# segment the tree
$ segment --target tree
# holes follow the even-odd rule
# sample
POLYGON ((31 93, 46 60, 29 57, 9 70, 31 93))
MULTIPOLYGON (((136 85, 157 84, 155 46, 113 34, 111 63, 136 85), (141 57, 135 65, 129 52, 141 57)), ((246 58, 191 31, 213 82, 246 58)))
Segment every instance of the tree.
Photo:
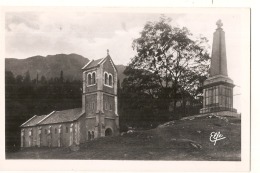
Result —
POLYGON ((18 84, 22 84, 23 80, 23 76, 21 75, 17 75, 16 78, 16 83, 18 84))
POLYGON ((12 72, 10 71, 5 71, 5 80, 6 84, 14 84, 15 82, 15 78, 12 72))
POLYGON ((46 84, 47 82, 46 77, 44 75, 42 76, 41 77, 40 83, 42 84, 46 84))
POLYGON ((36 82, 37 85, 39 81, 39 76, 37 71, 36 82))
POLYGON ((174 98, 174 109, 176 105, 177 98, 181 99, 183 96, 188 94, 194 98, 198 97, 198 88, 204 78, 207 74, 209 67, 209 56, 208 49, 209 47, 207 38, 200 36, 195 38, 186 27, 181 28, 170 25, 171 19, 162 16, 158 22, 147 22, 140 34, 140 37, 133 41, 133 49, 137 50, 137 55, 132 58, 129 68, 136 69, 141 69, 155 75, 152 83, 156 83, 158 87, 156 90, 158 99, 161 103, 162 109, 168 109, 169 104, 174 98))
POLYGON ((138 126, 145 127, 149 126, 155 122, 160 120, 155 116, 157 111, 156 102, 156 94, 158 88, 158 84, 153 82, 155 75, 147 71, 139 69, 133 69, 128 66, 124 72, 129 78, 124 79, 122 83, 122 88, 120 88, 118 93, 119 97, 119 109, 121 118, 120 119, 120 125, 128 125, 138 127, 138 126))
POLYGON ((26 84, 30 84, 31 83, 31 79, 29 71, 26 71, 25 76, 23 82, 26 84))
POLYGON ((140 69, 135 69, 130 66, 129 66, 125 69, 124 74, 128 76, 123 82, 122 85, 124 90, 128 92, 136 92, 145 93, 153 98, 157 97, 158 95, 159 90, 157 89, 160 87, 158 83, 154 82, 155 81, 157 80, 157 76, 153 73, 150 72, 146 70, 140 69))
POLYGON ((63 79, 64 81, 63 76, 63 71, 61 69, 60 76, 60 83, 63 83, 63 79))

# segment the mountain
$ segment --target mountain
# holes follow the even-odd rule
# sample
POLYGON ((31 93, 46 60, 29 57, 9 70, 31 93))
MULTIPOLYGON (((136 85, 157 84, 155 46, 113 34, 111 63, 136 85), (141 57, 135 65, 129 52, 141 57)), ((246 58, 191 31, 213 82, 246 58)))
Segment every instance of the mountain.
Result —
POLYGON ((90 60, 82 56, 75 54, 68 54, 70 55, 62 54, 58 54, 56 55, 49 55, 45 57, 41 56, 36 56, 25 59, 20 59, 6 58, 5 63, 5 70, 8 71, 12 71, 12 72, 15 76, 18 75, 24 75, 28 70, 32 79, 35 79, 38 73, 39 77, 44 76, 48 79, 58 77, 60 76, 61 69, 63 71, 63 75, 65 79, 74 80, 78 80, 82 78, 81 72, 81 68, 90 60))
MULTIPOLYGON (((15 76, 20 75, 24 76, 27 71, 29 71, 31 79, 35 79, 38 73, 39 77, 44 76, 48 79, 58 77, 60 76, 60 72, 63 71, 63 75, 65 80, 82 80, 82 73, 81 69, 85 64, 89 62, 89 59, 77 54, 58 54, 56 55, 49 55, 45 57, 43 56, 35 56, 25 59, 6 58, 5 61, 5 70, 7 71, 11 71, 15 76)), ((118 65, 117 67, 118 71, 118 76, 121 83, 125 77, 126 76, 122 73, 126 67, 122 65, 118 65)))

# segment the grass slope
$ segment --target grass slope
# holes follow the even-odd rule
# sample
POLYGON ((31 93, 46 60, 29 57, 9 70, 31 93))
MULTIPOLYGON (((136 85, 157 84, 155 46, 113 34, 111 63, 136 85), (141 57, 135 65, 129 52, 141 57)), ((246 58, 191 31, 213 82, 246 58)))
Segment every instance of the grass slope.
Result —
POLYGON ((6 159, 77 159, 114 160, 230 160, 237 161, 241 160, 241 123, 240 119, 233 117, 226 117, 206 116, 204 117, 200 117, 181 120, 164 124, 154 129, 143 131, 139 131, 118 136, 101 138, 81 144, 78 150, 73 151, 73 147, 63 148, 27 148, 15 153, 6 153, 6 159), (225 136, 225 139, 217 141, 215 146, 209 139, 209 137, 211 132, 219 132, 225 136))

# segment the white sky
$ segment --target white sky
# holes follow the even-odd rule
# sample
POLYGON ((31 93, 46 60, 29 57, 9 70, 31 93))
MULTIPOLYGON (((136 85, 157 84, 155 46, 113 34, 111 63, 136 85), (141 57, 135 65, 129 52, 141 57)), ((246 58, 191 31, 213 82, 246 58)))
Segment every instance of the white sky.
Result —
MULTIPOLYGON (((6 58, 13 58, 22 59, 37 55, 43 56, 63 53, 67 54, 74 53, 79 54, 90 59, 98 59, 106 56, 106 50, 110 49, 110 54, 115 63, 127 65, 135 54, 132 48, 132 43, 133 39, 138 38, 140 32, 147 21, 154 21, 158 20, 161 14, 172 18, 172 25, 185 26, 195 35, 201 34, 209 39, 210 46, 212 45, 213 33, 216 28, 216 20, 221 19, 223 23, 223 28, 226 34, 226 43, 228 70, 229 76, 233 79, 235 84, 241 87, 242 81, 240 75, 242 66, 240 62, 243 52, 244 43, 243 38, 246 36, 244 23, 249 19, 245 17, 245 11, 241 9, 233 10, 227 9, 223 10, 213 9, 195 11, 189 10, 169 12, 169 10, 163 10, 158 13, 151 13, 145 12, 141 13, 123 12, 112 12, 107 13, 98 11, 85 12, 87 11, 67 11, 58 10, 54 11, 20 12, 12 12, 6 13, 5 52, 6 58)), ((234 107, 239 109, 240 105, 239 100, 240 96, 234 96, 234 107)), ((240 94, 240 87, 235 87, 234 94, 240 94)))

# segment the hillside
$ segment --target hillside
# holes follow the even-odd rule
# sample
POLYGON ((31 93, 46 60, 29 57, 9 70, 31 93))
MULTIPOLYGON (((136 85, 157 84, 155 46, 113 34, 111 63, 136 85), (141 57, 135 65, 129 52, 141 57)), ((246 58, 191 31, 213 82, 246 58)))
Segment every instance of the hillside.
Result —
MULTIPOLYGON (((81 69, 88 61, 89 63, 89 59, 77 54, 59 54, 55 55, 49 55, 45 57, 43 56, 35 56, 25 59, 6 58, 5 61, 5 70, 7 71, 11 71, 15 76, 20 75, 24 75, 28 70, 32 79, 35 79, 38 72, 39 77, 44 76, 48 79, 58 77, 60 76, 60 71, 62 70, 63 71, 63 75, 65 80, 69 79, 70 80, 82 80, 82 73, 81 69)), ((123 72, 126 66, 120 65, 118 67, 117 65, 118 71, 118 75, 121 82, 125 76, 124 76, 123 72)))
POLYGON ((126 78, 126 75, 123 73, 126 68, 126 66, 122 65, 116 65, 118 72, 118 78, 120 81, 120 83, 122 83, 124 78, 126 78))
POLYGON ((143 131, 135 131, 124 134, 120 136, 99 138, 80 145, 79 148, 75 147, 65 148, 26 148, 17 152, 10 153, 6 153, 6 158, 9 159, 81 159, 110 160, 224 160, 229 160, 236 161, 241 160, 241 120, 234 117, 220 117, 212 115, 214 116, 207 116, 187 119, 169 122, 159 126, 154 129, 143 131), (215 145, 209 139, 211 132, 219 132, 227 138, 217 141, 215 145))

